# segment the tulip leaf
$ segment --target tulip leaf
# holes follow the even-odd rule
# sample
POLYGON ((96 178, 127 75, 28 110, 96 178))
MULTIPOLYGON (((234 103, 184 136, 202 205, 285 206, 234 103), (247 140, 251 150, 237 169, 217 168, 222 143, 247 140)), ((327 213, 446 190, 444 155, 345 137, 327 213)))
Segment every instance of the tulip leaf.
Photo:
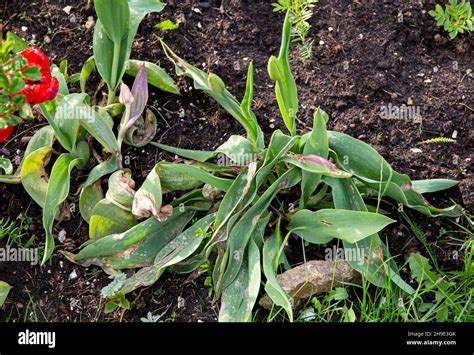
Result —
POLYGON ((349 242, 354 243, 380 231, 389 224, 395 221, 383 215, 375 213, 338 209, 334 210, 330 209, 322 209, 317 211, 301 210, 295 213, 288 228, 306 241, 317 244, 325 244, 335 238, 349 242))
MULTIPOLYGON (((344 250, 349 251, 357 257, 353 258, 348 258, 347 261, 352 267, 368 279, 368 281, 379 287, 386 287, 386 277, 393 282, 404 291, 410 294, 414 292, 413 288, 409 285, 398 275, 396 267, 393 262, 385 261, 391 259, 387 249, 381 240, 377 233, 376 233, 353 244, 343 239, 343 244, 344 250)), ((340 209, 367 212, 367 208, 354 182, 350 179, 337 179, 324 177, 324 182, 330 185, 333 191, 334 207, 340 209)))
POLYGON ((27 156, 23 162, 20 174, 23 186, 33 200, 44 209, 49 179, 45 169, 46 166, 49 162, 53 149, 49 147, 45 147, 34 151, 27 156))
POLYGON ((167 192, 182 190, 189 190, 198 186, 199 184, 204 183, 211 185, 223 191, 227 191, 230 187, 232 183, 232 180, 218 177, 209 173, 203 169, 196 166, 185 164, 163 163, 159 163, 157 167, 157 171, 159 175, 163 190, 167 192))
POLYGON ((416 180, 412 181, 412 189, 421 194, 427 193, 431 193, 444 190, 456 186, 459 182, 454 180, 446 179, 430 179, 426 180, 416 180))
POLYGON ((90 76, 95 69, 96 68, 95 59, 92 55, 86 62, 85 62, 81 70, 80 77, 80 85, 81 91, 82 93, 86 93, 86 87, 87 81, 90 76))
POLYGON ((228 249, 229 259, 227 267, 222 279, 222 287, 224 288, 233 282, 239 272, 243 262, 244 252, 261 216, 268 207, 278 192, 284 188, 290 188, 300 182, 301 176, 298 169, 290 169, 272 184, 244 215, 240 221, 234 226, 229 236, 229 245, 228 249))
POLYGON ((292 154, 292 155, 283 157, 281 160, 290 164, 296 166, 300 168, 304 171, 309 173, 314 174, 329 176, 339 178, 349 178, 353 175, 337 168, 337 166, 325 159, 319 156, 315 155, 300 155, 292 154))
POLYGON ((76 166, 81 163, 81 159, 75 159, 71 154, 65 153, 58 158, 53 166, 48 184, 43 211, 43 225, 46 236, 46 241, 42 264, 43 266, 51 256, 54 250, 53 224, 57 213, 58 213, 60 205, 64 202, 69 194, 70 184, 70 177, 72 169, 76 166))
POLYGON ((144 267, 153 265, 156 257, 160 250, 180 234, 194 215, 194 211, 187 210, 184 212, 175 211, 166 221, 161 222, 153 217, 139 224, 123 233, 110 235, 99 239, 88 245, 75 257, 75 261, 82 262, 88 262, 100 266, 104 264, 113 269, 122 269, 144 267))
POLYGON ((89 236, 91 240, 96 240, 109 235, 123 233, 138 224, 137 220, 130 211, 123 209, 107 199, 103 199, 94 206, 90 219, 89 228, 89 236))
POLYGON ((67 151, 72 152, 75 148, 79 127, 79 121, 76 115, 75 107, 82 105, 87 96, 86 94, 69 94, 71 95, 64 96, 60 103, 53 120, 47 120, 53 128, 59 141, 67 151))
POLYGON ((83 219, 88 223, 90 223, 91 215, 92 217, 94 207, 101 201, 104 197, 100 181, 98 181, 82 189, 80 196, 79 203, 80 212, 83 219))
POLYGON ((442 209, 434 207, 427 202, 421 194, 414 190, 410 178, 406 175, 395 172, 387 161, 373 148, 367 144, 361 141, 342 133, 329 131, 328 135, 330 148, 335 152, 339 165, 347 171, 351 173, 368 186, 380 192, 381 196, 387 195, 403 205, 429 216, 439 216, 441 215, 455 217, 461 215, 461 210, 460 206, 454 205, 450 207, 442 209))
POLYGON ((248 322, 253 308, 257 299, 260 287, 261 274, 260 257, 259 249, 254 241, 250 239, 245 255, 242 256, 243 261, 238 273, 232 283, 225 287, 222 293, 220 313, 219 314, 219 322, 248 322))
POLYGON ((202 218, 180 234, 163 246, 156 256, 153 265, 141 269, 125 281, 120 291, 126 294, 133 291, 139 287, 148 286, 156 282, 162 274, 165 269, 184 260, 193 254, 199 247, 202 243, 202 237, 198 236, 200 231, 206 233, 213 221, 215 214, 211 214, 202 218))
MULTIPOLYGON (((127 0, 121 0, 120 9, 115 10, 121 12, 120 17, 120 26, 128 20, 126 34, 118 39, 120 32, 112 38, 109 35, 110 28, 104 28, 100 15, 95 27, 93 41, 93 49, 97 69, 108 86, 110 91, 115 91, 125 72, 130 55, 134 38, 135 38, 140 23, 147 14, 153 12, 160 12, 164 8, 164 4, 157 0, 129 0, 127 5, 127 0), (129 19, 125 20, 123 16, 127 10, 123 10, 126 6, 129 12, 129 19)), ((113 11, 106 15, 108 23, 116 21, 111 15, 113 11)), ((104 7, 106 13, 107 5, 115 8, 115 4, 111 6, 110 2, 106 0, 100 0, 105 4, 104 7)), ((123 30, 121 28, 116 30, 123 30)))
POLYGON ((144 61, 133 60, 129 60, 127 69, 125 74, 136 77, 140 68, 145 67, 147 73, 148 79, 148 83, 161 90, 167 92, 179 95, 180 93, 178 88, 175 82, 171 77, 166 71, 157 65, 153 63, 144 61))
POLYGON ((89 174, 89 175, 85 183, 84 182, 84 187, 90 186, 103 177, 110 174, 114 173, 117 169, 117 165, 116 158, 112 155, 109 159, 101 163, 93 168, 89 174))
POLYGON ((73 107, 75 111, 76 116, 79 121, 80 125, 100 143, 108 152, 113 153, 117 153, 119 150, 118 144, 112 129, 99 113, 95 111, 90 107, 86 105, 82 104, 80 105, 76 105, 73 107))
MULTIPOLYGON (((318 107, 314 115, 313 128, 309 137, 304 147, 303 152, 304 156, 315 155, 327 159, 329 152, 328 140, 326 126, 326 120, 327 114, 318 107)), ((304 208, 309 198, 313 193, 315 191, 321 180, 322 174, 312 173, 305 170, 302 172, 301 195, 301 208, 304 208)))
POLYGON ((275 91, 279 108, 286 126, 292 136, 296 135, 296 117, 298 110, 298 99, 296 83, 293 77, 289 61, 289 49, 291 41, 291 32, 292 24, 290 11, 288 11, 285 18, 283 29, 280 52, 278 58, 272 56, 269 61, 268 65, 268 69, 271 79, 276 81, 275 91))
POLYGON ((264 274, 267 280, 265 284, 265 291, 275 305, 283 307, 287 314, 291 322, 293 322, 293 315, 292 304, 290 298, 280 285, 276 276, 277 268, 280 263, 279 256, 282 240, 281 240, 279 223, 270 237, 265 241, 262 252, 263 254, 263 268, 264 274))
POLYGON ((107 36, 115 43, 121 43, 122 40, 128 32, 130 20, 130 10, 127 0, 114 0, 113 4, 108 0, 94 0, 94 7, 98 17, 107 36))

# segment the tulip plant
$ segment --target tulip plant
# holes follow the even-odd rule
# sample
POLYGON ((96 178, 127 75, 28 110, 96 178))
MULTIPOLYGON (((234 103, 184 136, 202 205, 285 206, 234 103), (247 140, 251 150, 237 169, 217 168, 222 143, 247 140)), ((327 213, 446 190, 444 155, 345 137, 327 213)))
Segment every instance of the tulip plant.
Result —
MULTIPOLYGON (((109 311, 125 300, 125 295, 140 287, 152 285, 168 269, 178 273, 199 271, 200 266, 211 261, 215 300, 221 299, 219 321, 247 321, 258 298, 262 281, 265 291, 276 306, 281 306, 293 320, 292 300, 279 285, 276 274, 290 267, 286 258, 284 247, 289 237, 301 238, 303 242, 321 245, 339 239, 344 248, 358 250, 355 254, 365 256, 360 260, 348 260, 349 264, 372 284, 384 288, 387 277, 401 290, 410 293, 414 290, 398 275, 396 266, 378 232, 395 221, 380 213, 379 205, 382 198, 391 199, 403 207, 410 208, 428 216, 457 216, 461 213, 459 206, 440 209, 429 204, 421 193, 437 191, 456 185, 455 181, 439 179, 435 180, 412 181, 408 176, 397 172, 370 146, 345 134, 327 130, 328 115, 321 109, 315 111, 313 129, 309 132, 299 136, 296 124, 299 104, 296 84, 289 64, 289 51, 291 40, 291 21, 288 13, 283 26, 282 44, 279 55, 270 57, 268 67, 269 75, 275 82, 276 99, 288 133, 276 129, 267 145, 253 109, 253 65, 249 65, 245 96, 240 103, 227 89, 222 79, 212 73, 205 73, 180 58, 162 41, 162 46, 168 58, 175 64, 177 75, 192 78, 195 88, 209 95, 243 126, 247 136, 234 135, 214 151, 197 151, 177 148, 154 142, 154 146, 182 157, 178 162, 158 162, 140 187, 136 187, 131 173, 111 163, 118 155, 112 154, 110 159, 93 169, 82 190, 82 213, 89 225, 90 241, 84 245, 78 254, 64 253, 71 261, 84 266, 97 265, 115 278, 101 293, 112 301, 109 311), (107 195, 102 195, 99 179, 110 173, 107 195), (239 164, 215 164, 217 155, 224 156, 239 164), (178 197, 173 200, 166 199, 169 192, 178 197)), ((134 87, 131 92, 123 86, 121 101, 126 109, 118 132, 125 132, 144 108, 142 92, 134 87)), ((90 125, 84 127, 111 153, 119 151, 121 138, 113 139, 110 129, 105 122, 109 138, 100 140, 90 125)), ((67 174, 73 162, 80 158, 74 151, 75 143, 62 166, 62 174, 67 174)), ((101 36, 110 35, 110 48, 123 47, 118 34, 108 29, 101 36)), ((87 100, 85 96, 75 95, 62 102, 77 105, 87 100)), ((42 162, 51 148, 46 148, 31 159, 42 162)), ((108 122, 107 110, 97 111, 99 121, 108 122)), ((113 91, 120 75, 110 74, 110 87, 113 91)), ((48 221, 53 221, 56 211, 47 212, 48 221)), ((141 79, 139 74, 136 79, 140 87, 141 79)), ((63 200, 55 198, 54 205, 63 200)))
MULTIPOLYGON (((20 71, 26 84, 15 88, 7 94, 23 94, 24 101, 17 100, 20 105, 24 102, 37 105, 48 124, 35 133, 29 142, 22 161, 15 173, 12 163, 4 158, 0 158, 0 168, 6 173, 0 176, 0 182, 14 184, 21 183, 30 196, 43 210, 43 222, 46 238, 45 250, 42 261, 43 266, 51 256, 55 245, 53 230, 54 223, 69 217, 75 210, 67 201, 74 169, 90 170, 86 181, 82 184, 79 205, 80 214, 86 222, 91 222, 91 230, 100 213, 113 214, 119 208, 129 172, 124 171, 121 150, 123 143, 139 147, 149 142, 156 134, 156 118, 150 109, 144 115, 148 94, 148 83, 172 93, 179 93, 174 81, 160 68, 154 64, 130 59, 131 47, 140 22, 148 13, 161 11, 165 5, 157 0, 95 0, 98 18, 93 41, 94 56, 85 63, 81 72, 67 79, 56 65, 49 66, 49 62, 38 48, 30 48, 20 39, 15 37, 15 45, 24 47, 19 60, 27 62, 27 70, 20 71), (104 106, 93 105, 86 89, 87 79, 95 68, 109 87, 108 104, 104 106), (121 81, 125 73, 136 77, 132 91, 121 81), (68 82, 80 81, 81 93, 69 93, 68 82), (111 174, 109 183, 111 187, 105 197, 102 188, 101 179, 111 174), (114 118, 121 116, 118 131, 114 131, 114 118), (121 87, 120 101, 116 101, 116 92, 121 87), (50 161, 55 161, 48 175, 47 168, 50 161), (37 66, 39 70, 29 70, 33 66, 37 66)), ((122 220, 123 225, 131 226, 132 221, 122 220)), ((97 235, 103 236, 106 231, 97 231, 97 235)), ((141 206, 137 206, 136 211, 140 212, 141 206)), ((15 71, 12 75, 21 76, 15 71)), ((99 228, 108 228, 105 224, 99 228)))

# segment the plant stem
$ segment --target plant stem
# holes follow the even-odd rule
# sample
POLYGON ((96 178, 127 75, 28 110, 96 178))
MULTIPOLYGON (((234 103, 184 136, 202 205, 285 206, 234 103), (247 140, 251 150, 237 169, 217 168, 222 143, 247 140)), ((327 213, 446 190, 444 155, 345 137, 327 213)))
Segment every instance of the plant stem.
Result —
POLYGON ((117 86, 117 74, 120 54, 121 48, 121 44, 119 41, 118 43, 114 43, 114 51, 112 67, 111 72, 111 82, 109 87, 108 104, 109 105, 113 103, 115 99, 115 93, 117 86))

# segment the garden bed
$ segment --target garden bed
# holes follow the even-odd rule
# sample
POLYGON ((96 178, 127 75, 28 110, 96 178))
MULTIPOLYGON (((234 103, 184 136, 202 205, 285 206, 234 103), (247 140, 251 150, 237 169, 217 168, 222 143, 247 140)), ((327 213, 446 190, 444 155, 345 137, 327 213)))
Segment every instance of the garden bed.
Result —
MULTIPOLYGON (((321 0, 311 21, 315 43, 312 61, 304 66, 294 51, 291 56, 301 104, 298 124, 303 134, 311 129, 314 108, 320 106, 330 115, 329 129, 345 133, 372 145, 398 172, 407 174, 413 179, 449 178, 460 181, 459 186, 429 196, 429 201, 438 207, 448 207, 454 200, 471 212, 473 207, 471 160, 474 111, 474 82, 468 71, 474 69, 474 48, 468 35, 449 42, 442 30, 436 27, 427 12, 431 7, 414 1, 401 4, 396 2, 332 1, 321 0), (422 120, 385 120, 380 117, 381 109, 390 104, 396 106, 406 105, 419 108, 422 120), (420 144, 425 141, 440 136, 455 138, 456 143, 420 144)), ((275 128, 284 128, 274 97, 274 89, 266 69, 269 56, 278 52, 283 14, 272 12, 271 1, 232 1, 168 5, 162 13, 147 16, 141 25, 133 48, 132 57, 157 63, 173 74, 173 65, 167 60, 155 35, 160 35, 175 52, 204 71, 212 71, 224 79, 228 89, 238 97, 244 91, 248 64, 252 61, 256 69, 254 111, 264 131, 267 141, 275 128), (181 20, 180 29, 162 34, 153 26, 166 18, 181 20)), ((154 286, 136 291, 129 299, 133 305, 132 310, 104 315, 100 289, 110 282, 106 274, 93 267, 83 269, 56 253, 45 267, 0 263, 0 278, 14 287, 0 316, 0 320, 95 321, 137 321, 148 313, 163 314, 163 320, 190 321, 216 321, 218 313, 218 304, 212 304, 203 276, 196 279, 167 272, 154 286)), ((42 48, 55 64, 67 58, 71 73, 78 72, 92 53, 91 45, 93 30, 84 27, 90 16, 96 17, 92 2, 76 1, 46 1, 34 2, 13 0, 3 5, 4 32, 11 31, 42 48), (72 6, 69 15, 62 9, 68 5, 72 6)), ((182 97, 152 89, 149 104, 158 116, 158 130, 155 141, 186 149, 212 150, 226 141, 229 135, 243 133, 242 128, 209 97, 191 88, 189 79, 178 79, 182 97)), ((420 228, 435 251, 441 270, 452 271, 462 269, 463 259, 452 257, 460 247, 450 242, 452 237, 464 238, 446 218, 431 219, 410 211, 408 215, 420 228)), ((0 185, 0 195, 3 202, 0 218, 8 218, 26 226, 28 236, 35 235, 35 246, 42 245, 44 238, 40 209, 20 186, 0 185)), ((399 264, 403 265, 412 251, 428 255, 403 218, 393 218, 400 220, 380 233, 399 264)), ((157 161, 176 158, 153 147, 133 148, 126 146, 123 154, 131 159, 128 166, 139 186, 157 161)), ((57 244, 59 249, 74 252, 88 239, 88 228, 77 211, 69 220, 55 224, 56 235, 64 229, 67 239, 57 244)), ((13 160, 26 147, 25 138, 46 123, 38 113, 35 120, 17 128, 12 139, 0 146, 1 154, 13 160)), ((74 195, 86 178, 75 172, 69 202, 78 204, 78 195, 74 195)), ((291 262, 302 263, 296 240, 288 256, 291 262)), ((316 248, 309 253, 316 258, 325 258, 316 248)), ((256 318, 263 320, 267 311, 259 308, 256 318)), ((97 93, 97 101, 106 95, 104 85, 97 93)), ((101 79, 95 72, 90 82, 98 85, 101 79)), ((409 273, 402 270, 402 276, 411 284, 409 273)), ((383 205, 397 217, 396 209, 383 205)))

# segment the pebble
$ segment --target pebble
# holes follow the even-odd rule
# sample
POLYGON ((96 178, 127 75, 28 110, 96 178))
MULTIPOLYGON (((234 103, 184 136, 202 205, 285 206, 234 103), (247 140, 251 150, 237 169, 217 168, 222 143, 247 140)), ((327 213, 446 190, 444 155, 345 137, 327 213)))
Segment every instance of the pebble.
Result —
POLYGON ((71 280, 76 279, 78 276, 76 271, 75 269, 70 273, 69 278, 71 280))
POLYGON ((64 243, 65 239, 66 241, 66 237, 67 233, 64 229, 60 231, 58 235, 58 239, 60 243, 64 243))
POLYGON ((67 6, 63 8, 63 11, 67 14, 69 15, 71 11, 72 7, 73 6, 67 6))
POLYGON ((95 20, 93 16, 89 16, 85 25, 86 29, 90 30, 91 29, 95 26, 95 20))
POLYGON ((28 27, 24 26, 22 26, 21 29, 24 33, 25 32, 28 30, 28 27))
POLYGON ((452 134, 452 138, 455 139, 456 139, 458 135, 458 131, 456 130, 454 130, 452 134))

